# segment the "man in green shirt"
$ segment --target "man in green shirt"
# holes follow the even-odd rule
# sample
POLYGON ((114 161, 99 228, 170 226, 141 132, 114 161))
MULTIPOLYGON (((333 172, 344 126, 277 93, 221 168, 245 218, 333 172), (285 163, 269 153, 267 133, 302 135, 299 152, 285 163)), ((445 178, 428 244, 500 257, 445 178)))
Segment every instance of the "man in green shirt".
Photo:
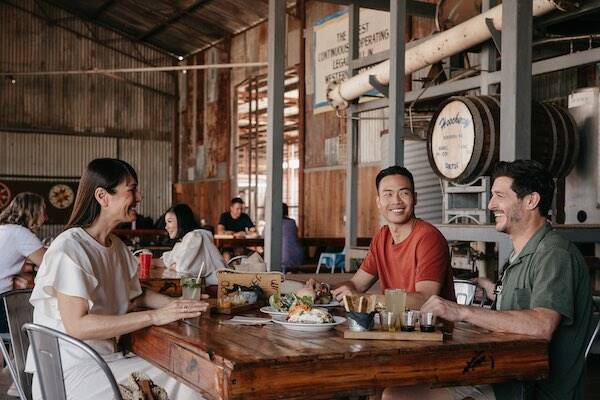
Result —
POLYGON ((590 323, 592 298, 589 277, 585 261, 576 247, 553 230, 547 220, 554 192, 554 183, 551 177, 538 161, 519 160, 512 162, 499 162, 495 172, 491 198, 488 207, 494 213, 496 230, 506 233, 510 236, 513 246, 513 252, 501 275, 500 281, 496 285, 487 279, 479 279, 479 283, 490 294, 496 305, 492 310, 459 305, 433 295, 420 309, 424 312, 431 312, 449 321, 465 321, 492 331, 531 335, 549 341, 550 371, 548 379, 531 383, 509 382, 500 384, 465 387, 430 389, 425 387, 391 388, 384 392, 384 399, 454 399, 468 397, 476 399, 511 399, 520 398, 553 399, 583 399, 585 362, 584 351, 590 336, 590 323))

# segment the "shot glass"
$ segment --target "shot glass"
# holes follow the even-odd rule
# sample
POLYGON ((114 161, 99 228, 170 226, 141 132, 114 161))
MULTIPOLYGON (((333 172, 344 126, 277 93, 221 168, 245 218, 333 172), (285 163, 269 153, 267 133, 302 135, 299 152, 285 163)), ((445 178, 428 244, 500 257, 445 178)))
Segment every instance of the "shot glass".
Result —
POLYGON ((381 311, 380 315, 382 330, 390 332, 396 332, 398 329, 398 314, 394 312, 390 311, 381 311))
POLYGON ((416 320, 415 316, 415 312, 411 310, 403 312, 402 316, 401 325, 401 330, 404 331, 411 332, 415 330, 415 324, 416 320))
POLYGON ((432 312, 428 312, 426 313, 421 313, 420 324, 420 330, 423 332, 434 332, 435 330, 435 316, 432 312))

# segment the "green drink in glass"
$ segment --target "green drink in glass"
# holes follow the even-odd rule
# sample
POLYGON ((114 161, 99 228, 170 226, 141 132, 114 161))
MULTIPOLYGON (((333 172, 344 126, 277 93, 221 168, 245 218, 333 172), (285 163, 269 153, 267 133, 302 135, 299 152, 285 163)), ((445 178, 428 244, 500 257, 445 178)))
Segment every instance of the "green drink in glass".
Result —
POLYGON ((201 296, 201 283, 197 282, 195 277, 181 277, 182 296, 183 300, 200 300, 201 296))

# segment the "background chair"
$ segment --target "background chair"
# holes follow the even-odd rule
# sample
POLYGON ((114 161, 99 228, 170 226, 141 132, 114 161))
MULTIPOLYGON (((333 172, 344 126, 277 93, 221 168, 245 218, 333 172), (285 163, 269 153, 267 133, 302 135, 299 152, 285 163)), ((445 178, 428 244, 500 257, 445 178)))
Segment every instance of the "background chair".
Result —
POLYGON ((36 374, 44 400, 67 400, 64 382, 64 378, 60 353, 59 341, 70 345, 79 349, 87 354, 90 358, 96 362, 105 375, 112 388, 114 399, 119 400, 123 400, 117 383, 110 369, 104 360, 95 350, 85 343, 66 334, 49 328, 31 323, 26 323, 23 327, 23 331, 27 333, 31 344, 36 366, 36 374))
POLYGON ((328 253, 324 252, 320 254, 319 260, 317 266, 316 273, 318 274, 322 264, 327 268, 331 269, 331 273, 335 272, 336 267, 340 266, 340 272, 344 272, 345 260, 345 252, 344 251, 337 253, 328 253))
POLYGON ((235 270, 238 265, 248 258, 248 256, 244 255, 241 255, 233 257, 227 262, 227 268, 233 269, 235 270))
POLYGON ((29 302, 32 289, 20 289, 7 292, 0 295, 4 305, 9 329, 9 338, 8 342, 12 347, 14 361, 10 355, 6 346, 7 342, 3 340, 0 347, 3 356, 9 368, 11 375, 21 399, 31 400, 31 391, 32 375, 25 372, 25 367, 26 355, 29 344, 28 337, 21 332, 21 325, 33 321, 33 307, 29 302))
POLYGON ((599 336, 600 332, 600 313, 593 313, 592 316, 591 321, 592 333, 588 343, 586 347, 585 354, 585 358, 587 359, 589 353, 593 346, 595 339, 599 336))

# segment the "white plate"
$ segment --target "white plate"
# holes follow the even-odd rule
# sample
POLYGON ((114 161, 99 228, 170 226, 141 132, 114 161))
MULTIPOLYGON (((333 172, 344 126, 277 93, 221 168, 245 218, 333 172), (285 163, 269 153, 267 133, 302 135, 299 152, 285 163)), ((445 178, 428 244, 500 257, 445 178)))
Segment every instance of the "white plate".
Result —
POLYGON ((298 323, 290 322, 283 320, 273 319, 273 323, 274 322, 283 326, 287 329, 291 330, 307 332, 324 332, 333 328, 345 322, 346 318, 338 316, 333 316, 335 322, 331 323, 325 323, 321 324, 313 323, 298 323))
POLYGON ((336 300, 332 300, 330 303, 324 304, 315 304, 314 307, 323 307, 327 308, 328 307, 334 307, 341 306, 341 304, 340 302, 336 300))
POLYGON ((287 316, 288 313, 284 311, 278 311, 273 308, 274 307, 268 306, 264 306, 260 308, 260 311, 264 313, 269 314, 274 317, 275 316, 287 316))

